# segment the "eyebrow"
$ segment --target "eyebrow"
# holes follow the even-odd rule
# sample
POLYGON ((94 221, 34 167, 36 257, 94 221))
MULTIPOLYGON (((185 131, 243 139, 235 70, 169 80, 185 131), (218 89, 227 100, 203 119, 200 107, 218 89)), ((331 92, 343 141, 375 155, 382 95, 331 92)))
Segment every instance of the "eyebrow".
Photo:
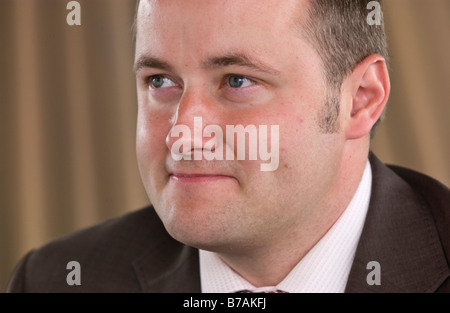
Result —
MULTIPOLYGON (((238 66, 247 67, 253 70, 274 75, 279 75, 280 72, 272 68, 260 61, 253 59, 245 54, 241 53, 230 53, 225 55, 216 57, 211 57, 205 60, 202 64, 203 68, 208 69, 221 68, 219 67, 238 66)), ((173 67, 167 62, 157 58, 149 56, 140 56, 134 66, 134 72, 136 72, 143 68, 154 68, 171 71, 173 67)))
POLYGON ((166 62, 157 58, 148 56, 141 56, 135 63, 133 68, 135 73, 141 69, 144 68, 155 68, 165 70, 171 70, 172 68, 169 63, 166 62))
POLYGON ((272 68, 260 61, 252 58, 245 54, 241 53, 230 53, 232 54, 227 54, 223 56, 217 57, 213 57, 209 58, 203 63, 203 67, 208 69, 213 68, 225 67, 230 66, 241 66, 250 68, 250 69, 274 75, 278 75, 280 72, 272 68))

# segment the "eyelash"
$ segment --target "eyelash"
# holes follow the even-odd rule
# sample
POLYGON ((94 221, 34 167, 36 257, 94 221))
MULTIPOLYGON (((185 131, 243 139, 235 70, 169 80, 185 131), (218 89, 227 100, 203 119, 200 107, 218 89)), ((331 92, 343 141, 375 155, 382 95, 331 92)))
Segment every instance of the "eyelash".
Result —
MULTIPOLYGON (((229 85, 229 79, 232 77, 237 77, 248 80, 250 82, 253 84, 257 84, 257 82, 253 79, 243 75, 235 74, 229 74, 224 77, 224 83, 221 85, 225 85, 225 84, 229 85)), ((231 88, 236 89, 241 89, 239 88, 234 88, 230 86, 231 88)))
POLYGON ((165 75, 161 74, 157 74, 153 75, 145 77, 144 82, 146 86, 151 86, 152 80, 156 77, 160 77, 167 78, 173 81, 172 79, 165 75))
MULTIPOLYGON (((250 82, 253 84, 257 84, 257 82, 253 79, 249 77, 243 75, 235 74, 227 74, 229 75, 225 75, 223 79, 223 83, 220 86, 229 85, 229 79, 232 77, 237 77, 248 80, 250 82)), ((162 77, 170 79, 171 81, 175 81, 166 75, 162 74, 156 74, 154 75, 153 75, 145 77, 144 82, 146 86, 151 86, 152 80, 156 77, 162 77)), ((234 89, 238 89, 240 88, 236 88, 234 89)), ((229 86, 232 88, 234 87, 229 86)))

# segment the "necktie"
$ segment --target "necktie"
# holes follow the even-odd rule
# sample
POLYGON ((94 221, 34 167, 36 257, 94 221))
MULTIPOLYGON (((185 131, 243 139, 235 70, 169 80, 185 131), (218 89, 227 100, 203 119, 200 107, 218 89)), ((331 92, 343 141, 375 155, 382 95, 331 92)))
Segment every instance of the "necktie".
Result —
POLYGON ((277 289, 276 290, 262 291, 255 292, 247 289, 243 290, 242 290, 235 292, 238 293, 288 293, 288 292, 277 289))

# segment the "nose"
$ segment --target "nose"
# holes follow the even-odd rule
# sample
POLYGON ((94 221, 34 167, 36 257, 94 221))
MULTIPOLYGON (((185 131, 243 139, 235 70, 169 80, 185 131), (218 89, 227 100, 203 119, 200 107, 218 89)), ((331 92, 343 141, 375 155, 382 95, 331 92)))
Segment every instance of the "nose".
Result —
POLYGON ((220 140, 216 140, 217 136, 215 136, 211 139, 203 137, 204 126, 217 122, 217 113, 215 109, 217 105, 214 98, 195 91, 186 91, 180 99, 175 113, 171 120, 172 126, 166 138, 166 144, 171 153, 173 158, 178 161, 182 159, 187 160, 202 160, 203 153, 205 149, 211 151, 218 148, 218 146, 223 144, 220 140))

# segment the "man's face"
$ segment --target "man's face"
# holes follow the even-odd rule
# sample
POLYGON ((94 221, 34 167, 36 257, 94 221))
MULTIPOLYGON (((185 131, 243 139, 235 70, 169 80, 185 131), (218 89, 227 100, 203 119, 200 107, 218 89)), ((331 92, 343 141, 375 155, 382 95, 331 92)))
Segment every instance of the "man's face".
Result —
MULTIPOLYGON (((302 36, 302 30, 296 25, 297 19, 304 19, 307 1, 276 1, 268 0, 230 1, 146 1, 141 1, 138 13, 136 50, 138 105, 137 152, 140 171, 149 198, 170 234, 186 244, 219 252, 277 242, 301 227, 315 228, 307 222, 320 213, 319 208, 326 203, 338 170, 343 140, 342 133, 326 134, 318 127, 325 108, 326 88, 320 57, 302 36), (271 125, 279 125, 279 167, 274 171, 261 171, 260 165, 269 161, 249 160, 248 152, 244 160, 174 160, 170 149, 179 138, 169 136, 176 125, 186 125, 194 135, 194 117, 201 117, 203 126, 218 125, 223 129, 223 141, 215 143, 224 147, 224 156, 233 138, 226 138, 226 125, 243 125, 268 126, 268 142, 270 152, 271 125)), ((187 139, 193 150, 203 149, 208 138, 204 138, 199 147, 194 145, 194 140, 187 139)))

